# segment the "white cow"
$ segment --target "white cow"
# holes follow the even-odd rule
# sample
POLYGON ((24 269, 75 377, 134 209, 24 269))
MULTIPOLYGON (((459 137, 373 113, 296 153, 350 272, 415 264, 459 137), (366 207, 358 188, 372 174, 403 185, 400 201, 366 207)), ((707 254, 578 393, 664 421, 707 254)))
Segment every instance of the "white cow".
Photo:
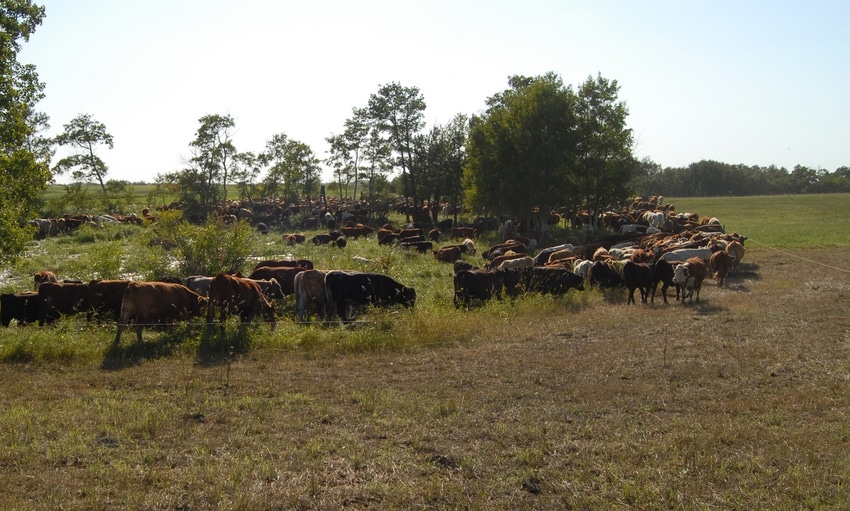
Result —
POLYGON ((661 260, 665 260, 669 262, 684 262, 693 257, 698 257, 706 261, 710 259, 712 251, 707 247, 699 247, 697 248, 686 248, 669 251, 661 255, 658 259, 661 260))

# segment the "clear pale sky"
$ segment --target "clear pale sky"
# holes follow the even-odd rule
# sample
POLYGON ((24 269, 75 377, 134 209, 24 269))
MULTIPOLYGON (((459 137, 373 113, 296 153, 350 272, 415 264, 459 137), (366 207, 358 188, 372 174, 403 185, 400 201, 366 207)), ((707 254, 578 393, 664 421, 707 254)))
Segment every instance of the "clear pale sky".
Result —
POLYGON ((419 88, 426 102, 426 128, 447 123, 456 113, 480 114, 487 98, 507 88, 510 75, 537 76, 552 71, 574 88, 597 73, 620 84, 620 99, 627 103, 637 158, 648 157, 662 166, 685 166, 705 158, 733 164, 782 166, 790 170, 797 164, 830 171, 850 164, 850 42, 850 1, 611 1, 317 0, 147 0, 141 3, 110 0, 35 0, 46 7, 46 18, 19 55, 20 62, 34 64, 47 89, 38 109, 49 115, 53 135, 78 114, 89 113, 114 136, 114 149, 102 148, 99 154, 109 166, 108 178, 151 182, 158 174, 183 169, 202 115, 229 114, 237 121, 234 139, 238 151, 262 152, 266 142, 279 132, 309 145, 320 159, 327 156, 326 136, 342 132, 344 121, 382 85, 392 82, 419 88))

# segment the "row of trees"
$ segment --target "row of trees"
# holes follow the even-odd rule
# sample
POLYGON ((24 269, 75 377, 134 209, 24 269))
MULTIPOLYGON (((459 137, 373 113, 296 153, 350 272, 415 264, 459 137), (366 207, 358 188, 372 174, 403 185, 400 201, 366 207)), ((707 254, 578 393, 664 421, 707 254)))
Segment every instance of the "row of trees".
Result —
POLYGON ((645 195, 656 194, 680 197, 699 196, 796 194, 811 193, 850 193, 850 167, 843 166, 831 172, 824 169, 812 169, 798 164, 790 171, 784 168, 773 166, 764 167, 756 166, 734 165, 708 160, 692 163, 687 167, 663 168, 649 160, 643 160, 636 169, 634 180, 635 190, 645 195))

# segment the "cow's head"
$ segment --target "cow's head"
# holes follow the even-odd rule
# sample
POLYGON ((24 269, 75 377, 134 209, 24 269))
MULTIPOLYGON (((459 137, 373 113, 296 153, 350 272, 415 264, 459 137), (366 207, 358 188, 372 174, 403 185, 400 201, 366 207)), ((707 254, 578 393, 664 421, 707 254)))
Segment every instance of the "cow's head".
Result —
POLYGON ((673 278, 673 283, 678 285, 685 284, 690 276, 690 268, 688 263, 683 263, 675 266, 673 278))

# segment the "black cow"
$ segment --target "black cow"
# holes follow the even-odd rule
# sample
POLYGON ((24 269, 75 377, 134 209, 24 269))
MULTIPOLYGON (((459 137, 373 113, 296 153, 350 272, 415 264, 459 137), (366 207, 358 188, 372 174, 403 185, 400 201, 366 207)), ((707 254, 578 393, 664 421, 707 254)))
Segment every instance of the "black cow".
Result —
POLYGON ((584 279, 580 276, 569 270, 563 267, 544 267, 523 268, 523 274, 525 286, 528 291, 541 293, 542 294, 561 295, 566 294, 569 289, 584 290, 584 279))
POLYGON ((52 324, 62 315, 69 315, 88 310, 89 306, 88 297, 88 285, 80 282, 68 282, 56 283, 48 282, 40 285, 38 290, 39 312, 38 318, 39 326, 43 326, 45 322, 52 324))
POLYGON ((616 288, 624 286, 622 275, 618 271, 614 262, 606 260, 594 262, 590 268, 588 274, 588 280, 591 285, 597 286, 601 289, 616 288))
POLYGON ((623 267, 623 278, 628 291, 628 296, 627 303, 636 303, 634 293, 636 289, 640 290, 642 303, 647 303, 647 298, 654 284, 654 272, 652 266, 647 263, 638 263, 631 261, 626 261, 623 267))
POLYGON ((38 293, 33 291, 27 291, 25 292, 10 294, 0 294, 0 323, 4 327, 8 327, 13 319, 18 321, 19 326, 23 326, 29 323, 34 323, 38 318, 39 306, 38 297, 38 293))
POLYGON ((453 302, 455 307, 458 308, 462 305, 468 310, 471 298, 487 301, 494 297, 500 300, 502 289, 504 285, 504 278, 505 272, 502 270, 490 270, 475 269, 471 270, 461 270, 456 272, 454 276, 454 297, 453 302))
POLYGON ((658 260, 653 267, 654 272, 651 297, 651 302, 654 303, 654 297, 659 283, 663 284, 661 291, 664 303, 668 303, 667 296, 667 290, 670 286, 674 286, 676 290, 676 300, 679 301, 680 295, 680 288, 673 283, 674 269, 674 265, 668 261, 664 260, 658 260))
POLYGON ((430 241, 413 241, 409 242, 407 241, 403 241, 399 244, 404 248, 409 249, 414 249, 420 253, 427 253, 433 251, 433 243, 430 241))
POLYGON ((349 305, 367 305, 387 307, 397 304, 410 308, 414 306, 416 295, 415 289, 405 286, 388 276, 376 273, 331 271, 325 275, 325 285, 327 300, 336 311, 343 322, 351 321, 346 312, 349 305))

